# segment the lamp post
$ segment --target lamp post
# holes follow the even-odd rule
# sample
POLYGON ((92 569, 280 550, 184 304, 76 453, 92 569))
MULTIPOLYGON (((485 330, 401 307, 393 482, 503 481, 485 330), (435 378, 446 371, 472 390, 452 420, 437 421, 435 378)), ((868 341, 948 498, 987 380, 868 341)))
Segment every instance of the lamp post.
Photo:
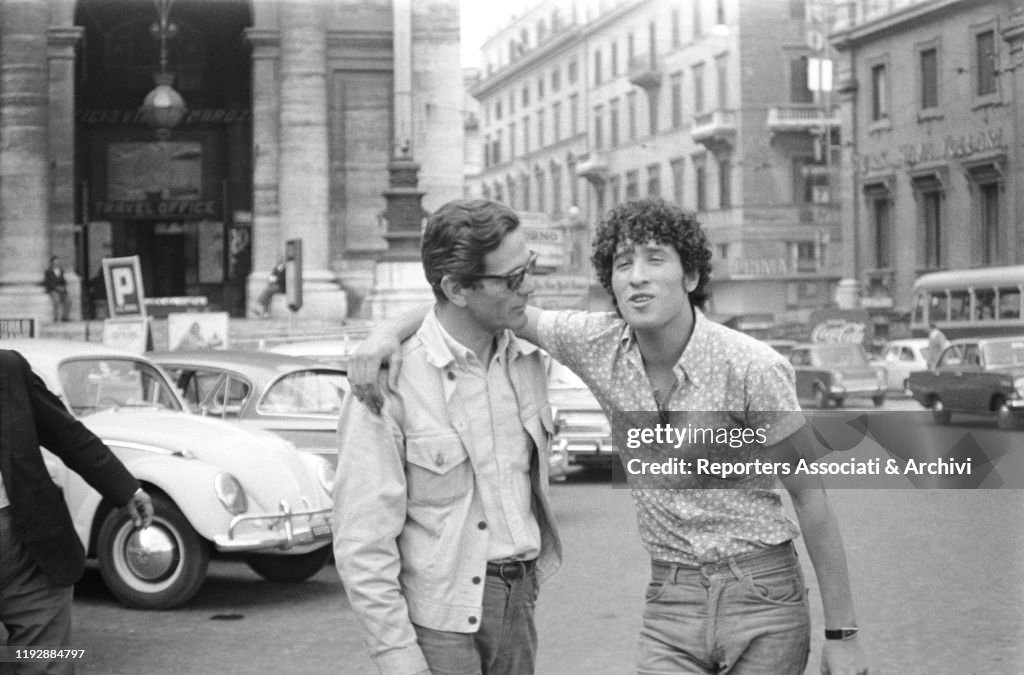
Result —
POLYGON ((160 42, 159 64, 160 70, 153 76, 156 86, 145 98, 141 107, 142 114, 147 123, 154 128, 158 139, 163 141, 170 137, 170 130, 179 123, 187 111, 184 99, 172 86, 174 75, 167 72, 168 53, 167 40, 177 34, 178 26, 170 21, 170 13, 173 0, 154 0, 159 20, 150 27, 150 31, 160 42))

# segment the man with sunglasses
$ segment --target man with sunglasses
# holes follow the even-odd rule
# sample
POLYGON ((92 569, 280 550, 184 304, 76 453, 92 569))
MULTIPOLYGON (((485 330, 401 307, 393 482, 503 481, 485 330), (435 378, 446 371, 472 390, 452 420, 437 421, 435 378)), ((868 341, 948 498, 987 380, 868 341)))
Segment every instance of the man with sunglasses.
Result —
POLYGON ((422 262, 437 302, 416 332, 401 345, 403 367, 394 387, 385 394, 380 416, 352 396, 346 397, 339 422, 339 461, 334 493, 335 560, 350 602, 363 625, 370 654, 382 674, 520 675, 534 672, 537 639, 533 614, 539 583, 558 568, 562 552, 548 500, 548 445, 553 427, 546 392, 545 366, 539 349, 516 338, 512 331, 526 325, 525 306, 535 286, 532 276, 538 255, 528 250, 515 212, 500 204, 484 200, 458 200, 442 206, 429 220, 422 239, 422 262))

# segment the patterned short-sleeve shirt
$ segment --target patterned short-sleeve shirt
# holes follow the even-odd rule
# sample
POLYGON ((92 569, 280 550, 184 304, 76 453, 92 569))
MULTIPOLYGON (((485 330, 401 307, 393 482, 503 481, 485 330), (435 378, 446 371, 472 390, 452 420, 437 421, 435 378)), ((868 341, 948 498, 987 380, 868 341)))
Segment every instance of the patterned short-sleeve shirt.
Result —
MULTIPOLYGON (((778 478, 768 478, 743 489, 691 489, 649 488, 632 490, 642 542, 654 559, 671 563, 695 564, 747 553, 794 539, 800 531, 783 509, 778 478)), ((780 442, 805 423, 797 401, 792 366, 770 347, 746 335, 710 321, 698 310, 694 310, 694 328, 690 339, 674 369, 677 382, 671 394, 661 400, 661 409, 679 411, 739 411, 745 425, 753 425, 762 417, 772 421, 765 425, 765 446, 780 442)), ((540 346, 575 373, 587 384, 609 418, 623 411, 655 411, 660 408, 631 329, 617 314, 546 310, 538 323, 540 346)))

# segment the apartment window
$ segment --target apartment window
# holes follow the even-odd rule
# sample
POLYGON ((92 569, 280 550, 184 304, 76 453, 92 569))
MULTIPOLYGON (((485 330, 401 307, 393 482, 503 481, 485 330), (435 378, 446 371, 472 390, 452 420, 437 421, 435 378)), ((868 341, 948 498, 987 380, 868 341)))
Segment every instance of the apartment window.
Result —
POLYGON ((980 167, 972 168, 969 173, 976 188, 972 192, 976 201, 976 212, 978 220, 980 263, 985 265, 998 264, 1000 260, 1001 232, 1001 194, 1003 187, 1003 177, 999 168, 991 163, 980 167))
POLYGON ((609 107, 610 117, 609 121, 610 129, 610 147, 615 148, 620 145, 620 102, 619 98, 614 98, 609 103, 609 107))
POLYGON ((685 161, 681 158, 671 160, 670 165, 672 176, 672 189, 673 199, 677 205, 683 205, 684 183, 684 173, 685 161))
POLYGON ((503 189, 499 182, 494 185, 493 193, 495 201, 506 203, 503 189))
POLYGON ((994 30, 985 30, 975 35, 976 47, 976 92, 978 96, 988 96, 996 93, 997 56, 994 30))
POLYGON ((683 125, 682 94, 682 73, 675 73, 670 76, 671 117, 671 124, 673 129, 680 129, 683 125))
POLYGON ((632 62, 635 56, 635 38, 634 33, 630 32, 627 36, 627 61, 632 62))
POLYGON ((704 64, 698 64, 692 67, 693 81, 693 90, 694 112, 699 113, 703 112, 705 108, 704 95, 704 64))
POLYGON ((706 188, 706 168, 703 158, 695 163, 695 177, 695 186, 696 208, 699 211, 707 211, 706 188))
POLYGON ((552 92, 557 92, 560 90, 561 82, 561 73, 560 69, 556 67, 551 74, 551 88, 552 92))
POLYGON ((604 145, 603 124, 603 119, 604 109, 603 105, 594 106, 593 129, 594 148, 599 149, 603 149, 604 145))
POLYGON ((516 147, 517 136, 516 135, 516 126, 515 122, 510 122, 509 127, 509 159, 512 160, 517 156, 516 147))
POLYGON ((546 212, 546 203, 545 176, 542 170, 538 169, 535 173, 536 191, 536 208, 538 212, 546 212))
POLYGON ((945 234, 943 224, 943 212, 944 192, 942 183, 934 173, 916 177, 912 181, 915 189, 918 193, 919 224, 920 234, 919 240, 923 242, 923 249, 920 256, 920 262, 926 268, 933 269, 945 267, 944 242, 945 234))
POLYGON ((552 206, 553 212, 557 214, 562 212, 562 170, 560 166, 556 164, 552 164, 550 170, 552 194, 552 206))
POLYGON ((798 205, 819 204, 830 204, 830 185, 828 167, 824 160, 816 160, 810 157, 800 157, 793 160, 793 202, 798 205))
POLYGON ((552 103, 552 111, 551 115, 552 119, 553 142, 557 143, 561 141, 561 102, 552 103))
POLYGON ((887 67, 883 64, 872 66, 871 73, 871 90, 872 120, 877 121, 889 118, 888 98, 887 67))
POLYGON ((790 59, 790 103, 814 103, 814 96, 809 87, 808 74, 808 59, 805 55, 790 59))
POLYGON ((639 194, 639 189, 638 185, 639 177, 639 173, 637 170, 634 170, 626 172, 626 181, 625 196, 626 200, 633 200, 638 198, 639 194))
POLYGON ((628 137, 631 141, 637 139, 637 98, 635 90, 627 93, 627 117, 628 137))
POLYGON ((545 113, 544 109, 538 109, 536 115, 537 125, 536 123, 537 135, 537 147, 540 149, 545 147, 545 113))
POLYGON ((502 103, 500 100, 495 102, 495 120, 502 120, 502 103))
POLYGON ((520 183, 522 195, 522 203, 521 208, 527 211, 531 210, 531 183, 528 174, 524 173, 520 177, 520 183))
POLYGON ((720 25, 727 24, 725 14, 724 0, 716 0, 715 24, 720 25))
POLYGON ((579 132, 579 99, 577 94, 574 94, 569 97, 569 110, 570 130, 570 134, 575 137, 579 132))
POLYGON ((817 258, 815 242, 811 241, 790 242, 791 259, 795 264, 795 269, 799 272, 812 272, 818 269, 817 258))
POLYGON ((491 139, 489 135, 485 135, 484 140, 484 167, 486 168, 491 165, 491 139))
POLYGON ((611 61, 610 67, 611 71, 611 77, 617 77, 619 73, 618 46, 618 42, 612 42, 610 55, 611 61))
POLYGON ((510 116, 514 114, 516 106, 515 104, 516 94, 514 91, 509 93, 509 109, 508 111, 510 116))
POLYGON ((721 209, 726 209, 731 208, 731 175, 732 169, 730 160, 724 159, 719 162, 719 205, 721 209))
POLYGON ((604 184, 598 184, 593 187, 595 198, 595 209, 597 213, 603 215, 606 209, 606 190, 604 184))
POLYGON ((724 109, 728 108, 728 64, 727 55, 721 55, 715 58, 717 86, 717 108, 724 109))
POLYGON ((568 166, 568 178, 570 189, 570 193, 571 205, 579 205, 579 179, 576 174, 576 164, 574 160, 568 166))
POLYGON ((696 37, 703 35, 703 24, 702 9, 701 5, 703 0, 693 0, 692 9, 693 36, 696 37))
POLYGON ((578 78, 578 65, 575 59, 568 63, 568 80, 569 84, 573 84, 577 82, 578 78))
POLYGON ((652 164, 647 167, 647 196, 657 198, 661 196, 661 177, 660 164, 652 164))
POLYGON ((527 154, 531 151, 530 134, 530 120, 529 116, 524 116, 522 119, 523 147, 523 154, 527 154))
POLYGON ((522 100, 522 104, 524 108, 529 105, 530 99, 530 94, 529 85, 524 85, 522 89, 522 94, 521 92, 522 100))
POLYGON ((651 95, 647 97, 649 118, 649 132, 652 136, 659 132, 659 97, 656 95, 651 95))
POLYGON ((615 175, 609 178, 609 183, 611 195, 611 206, 618 205, 621 201, 621 176, 615 175))
POLYGON ((681 37, 680 12, 678 8, 673 8, 671 12, 671 43, 673 48, 677 48, 681 46, 681 37))
POLYGON ((545 81, 542 75, 537 81, 537 100, 540 101, 544 99, 545 93, 545 81))
POLYGON ((648 26, 648 46, 649 64, 653 67, 656 62, 657 54, 657 31, 655 22, 651 21, 648 26))
POLYGON ((492 152, 492 159, 494 164, 499 164, 502 160, 502 144, 503 142, 501 130, 497 130, 492 152))
POLYGON ((928 48, 920 52, 920 107, 925 110, 938 107, 938 53, 936 48, 928 48))
POLYGON ((601 52, 599 49, 595 51, 593 56, 594 84, 599 86, 602 82, 602 63, 601 52))
POLYGON ((490 187, 484 183, 482 186, 482 196, 485 200, 489 200, 492 198, 491 191, 490 187))
POLYGON ((892 268, 892 205, 891 198, 886 194, 872 200, 871 205, 871 213, 875 238, 875 261, 877 269, 892 268))
POLYGON ((516 184, 511 175, 506 178, 506 186, 508 198, 507 204, 512 208, 518 208, 518 204, 516 200, 517 194, 516 184))

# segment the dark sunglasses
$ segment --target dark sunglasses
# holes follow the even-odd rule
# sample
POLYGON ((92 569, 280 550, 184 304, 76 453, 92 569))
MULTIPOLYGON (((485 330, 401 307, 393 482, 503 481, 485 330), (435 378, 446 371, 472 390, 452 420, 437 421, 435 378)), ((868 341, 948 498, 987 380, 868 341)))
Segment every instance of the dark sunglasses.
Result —
POLYGON ((502 275, 490 275, 484 274, 464 276, 465 281, 470 282, 485 279, 504 280, 509 291, 517 291, 521 286, 525 280, 526 276, 534 274, 537 266, 538 253, 534 251, 530 251, 529 258, 525 265, 518 267, 507 273, 502 275))

